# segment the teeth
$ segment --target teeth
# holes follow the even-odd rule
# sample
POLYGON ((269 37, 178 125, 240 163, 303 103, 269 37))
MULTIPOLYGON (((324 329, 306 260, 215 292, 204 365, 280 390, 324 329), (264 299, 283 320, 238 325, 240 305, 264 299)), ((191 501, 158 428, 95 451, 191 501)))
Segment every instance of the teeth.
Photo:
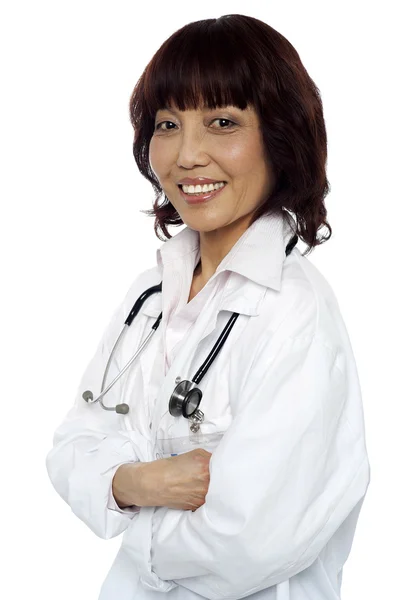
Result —
POLYGON ((204 194, 204 193, 216 190, 224 186, 224 182, 217 182, 213 184, 206 184, 202 186, 200 185, 183 185, 182 188, 184 192, 184 193, 196 195, 204 194))

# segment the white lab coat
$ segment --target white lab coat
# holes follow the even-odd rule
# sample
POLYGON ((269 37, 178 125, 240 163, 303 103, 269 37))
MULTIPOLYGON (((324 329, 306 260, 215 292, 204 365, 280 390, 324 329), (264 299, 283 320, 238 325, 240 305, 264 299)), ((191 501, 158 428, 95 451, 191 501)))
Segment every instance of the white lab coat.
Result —
POLYGON ((55 433, 54 444, 47 457, 47 469, 54 487, 75 513, 97 536, 107 539, 123 533, 121 547, 101 589, 99 600, 159 600, 161 592, 168 592, 168 600, 221 599, 281 600, 340 599, 342 568, 350 552, 358 517, 370 480, 360 386, 350 342, 333 290, 318 270, 296 247, 286 259, 285 248, 292 235, 292 220, 270 215, 259 218, 239 239, 207 284, 210 294, 167 371, 161 375, 159 389, 152 400, 145 392, 146 382, 152 369, 156 344, 165 343, 172 294, 178 290, 186 300, 191 280, 181 278, 183 258, 190 274, 199 256, 197 232, 186 227, 157 250, 157 266, 138 275, 113 317, 79 385, 74 405, 55 433), (205 504, 194 512, 157 507, 120 510, 112 508, 112 478, 120 463, 152 460, 202 447, 213 453, 209 463, 210 482, 205 504), (130 328, 111 365, 107 381, 111 381, 141 343, 162 310, 164 319, 145 350, 104 399, 106 405, 129 402, 130 413, 125 417, 84 402, 81 395, 88 388, 98 395, 107 357, 129 311, 143 291, 163 280, 163 292, 148 299, 130 328), (167 406, 178 377, 190 380, 213 346, 233 311, 240 313, 224 346, 199 386, 203 392, 201 408, 206 417, 196 438, 190 431, 188 419, 171 417, 167 406))

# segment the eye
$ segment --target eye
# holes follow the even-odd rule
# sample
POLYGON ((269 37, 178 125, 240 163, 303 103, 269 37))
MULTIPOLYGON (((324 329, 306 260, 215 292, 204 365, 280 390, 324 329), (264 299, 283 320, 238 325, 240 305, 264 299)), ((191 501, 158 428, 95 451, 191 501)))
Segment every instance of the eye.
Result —
MULTIPOLYGON (((156 130, 160 130, 161 129, 161 125, 165 123, 172 123, 170 124, 174 125, 172 122, 168 121, 164 121, 159 123, 158 123, 155 128, 156 130)), ((164 129, 163 129, 164 131, 166 130, 164 129)), ((169 130, 168 128, 167 130, 169 130)))
MULTIPOLYGON (((213 120, 216 121, 221 121, 229 123, 233 126, 236 124, 232 121, 228 119, 224 118, 217 118, 213 120)), ((232 127, 230 126, 226 127, 220 127, 223 129, 228 129, 232 127)))
MULTIPOLYGON (((221 121, 229 123, 230 125, 226 127, 218 127, 215 129, 230 129, 236 125, 234 122, 228 119, 224 118, 217 118, 212 121, 221 121)), ((163 129, 162 130, 161 125, 168 123, 174 125, 174 123, 170 121, 163 121, 159 123, 158 123, 155 128, 156 130, 169 131, 171 130, 171 128, 163 129)))

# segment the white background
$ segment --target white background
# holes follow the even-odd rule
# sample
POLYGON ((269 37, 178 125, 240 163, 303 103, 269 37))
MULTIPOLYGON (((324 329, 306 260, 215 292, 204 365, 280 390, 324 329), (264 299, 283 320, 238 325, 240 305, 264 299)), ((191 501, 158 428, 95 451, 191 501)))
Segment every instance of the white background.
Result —
POLYGON ((71 406, 79 380, 112 313, 139 272, 156 264, 156 249, 162 244, 153 231, 153 219, 138 211, 151 208, 154 195, 150 184, 139 173, 132 155, 133 132, 128 117, 128 100, 136 81, 162 42, 187 22, 240 12, 264 20, 290 40, 322 93, 329 144, 328 175, 332 190, 326 201, 333 237, 309 256, 333 286, 351 338, 362 387, 372 481, 360 517, 351 555, 344 569, 342 600, 392 598, 396 596, 398 508, 398 293, 397 238, 398 216, 398 98, 396 29, 392 2, 245 2, 241 1, 147 3, 128 1, 71 0, 67 2, 12 2, 0 9, 1 70, 0 93, 1 195, 1 479, 2 483, 1 538, 2 555, 1 598, 97 600, 98 591, 118 549, 121 539, 101 541, 76 517, 51 487, 45 467, 45 457, 51 446, 53 432, 71 406))

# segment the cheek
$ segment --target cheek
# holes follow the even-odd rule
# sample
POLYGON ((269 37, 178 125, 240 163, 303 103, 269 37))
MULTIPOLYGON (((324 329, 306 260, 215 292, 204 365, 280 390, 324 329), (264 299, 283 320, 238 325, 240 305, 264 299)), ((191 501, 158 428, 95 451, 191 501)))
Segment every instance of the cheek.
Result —
POLYGON ((169 176, 172 165, 171 158, 172 154, 168 148, 163 144, 162 145, 162 140, 160 140, 155 137, 153 137, 150 142, 149 147, 149 162, 153 171, 156 175, 159 180, 168 178, 169 176))
POLYGON ((229 171, 233 174, 238 177, 247 175, 259 158, 259 151, 255 144, 249 140, 241 140, 229 145, 229 146, 224 149, 224 159, 229 171))
POLYGON ((269 166, 265 159, 263 145, 256 140, 252 140, 240 148, 240 152, 236 154, 237 168, 237 173, 239 172, 244 179, 252 181, 252 186, 262 185, 263 179, 270 179, 269 166))
POLYGON ((160 160, 161 156, 156 141, 151 140, 149 146, 149 163, 151 168, 159 179, 162 175, 162 161, 160 160))
POLYGON ((149 163, 153 171, 154 171, 154 156, 152 138, 149 145, 149 163))

